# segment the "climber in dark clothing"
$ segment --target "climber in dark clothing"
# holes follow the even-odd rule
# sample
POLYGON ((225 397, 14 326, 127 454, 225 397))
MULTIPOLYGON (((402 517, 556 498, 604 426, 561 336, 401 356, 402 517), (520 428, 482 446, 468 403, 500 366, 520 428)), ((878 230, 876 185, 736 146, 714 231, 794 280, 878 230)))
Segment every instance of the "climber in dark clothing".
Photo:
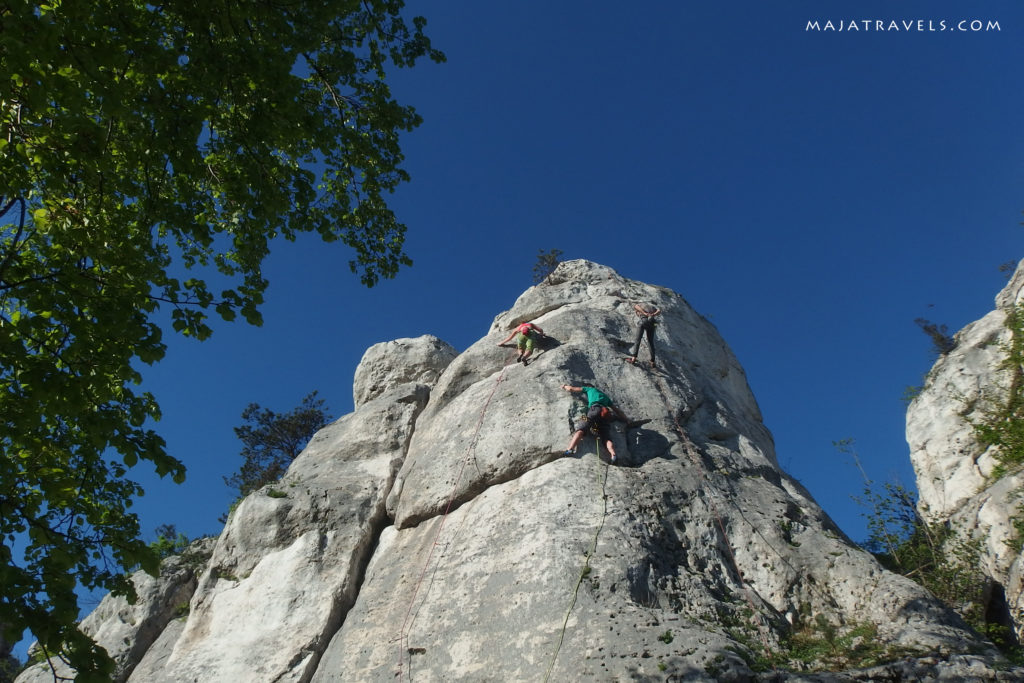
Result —
POLYGON ((643 336, 646 334, 651 357, 651 367, 656 368, 655 348, 653 340, 654 330, 657 323, 657 317, 662 312, 656 306, 646 303, 638 303, 633 306, 638 319, 638 327, 635 341, 630 354, 626 361, 635 365, 643 336))

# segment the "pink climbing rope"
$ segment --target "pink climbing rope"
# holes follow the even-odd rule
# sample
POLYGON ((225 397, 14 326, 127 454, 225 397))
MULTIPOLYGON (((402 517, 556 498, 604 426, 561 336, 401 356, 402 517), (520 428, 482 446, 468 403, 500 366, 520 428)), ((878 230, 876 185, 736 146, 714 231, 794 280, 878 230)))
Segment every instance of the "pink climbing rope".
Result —
POLYGON ((397 639, 399 643, 399 661, 397 674, 399 681, 403 680, 403 668, 407 647, 408 634, 412 624, 415 601, 426 575, 439 539, 455 500, 455 497, 465 469, 474 450, 485 415, 498 386, 503 379, 506 370, 511 362, 510 356, 498 376, 484 404, 464 456, 455 482, 440 521, 425 562, 409 600, 409 606, 397 639))

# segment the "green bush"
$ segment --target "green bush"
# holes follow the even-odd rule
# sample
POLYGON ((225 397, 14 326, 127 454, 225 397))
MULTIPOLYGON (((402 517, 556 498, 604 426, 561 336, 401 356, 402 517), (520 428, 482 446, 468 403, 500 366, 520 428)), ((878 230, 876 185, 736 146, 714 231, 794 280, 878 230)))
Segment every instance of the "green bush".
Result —
POLYGON ((1005 393, 1000 400, 990 400, 988 406, 981 411, 982 417, 971 422, 979 442, 984 447, 995 447, 993 454, 998 463, 993 472, 993 478, 998 479, 1009 473, 1019 470, 1024 463, 1024 371, 1021 366, 1024 361, 1024 307, 1018 306, 1007 313, 1006 327, 1011 333, 1011 340, 1004 348, 1006 355, 1001 367, 1008 375, 1005 393))
POLYGON ((149 545, 158 555, 161 560, 174 555, 179 555, 188 547, 191 542, 189 538, 184 534, 177 531, 175 525, 171 524, 164 524, 156 529, 157 539, 149 545))

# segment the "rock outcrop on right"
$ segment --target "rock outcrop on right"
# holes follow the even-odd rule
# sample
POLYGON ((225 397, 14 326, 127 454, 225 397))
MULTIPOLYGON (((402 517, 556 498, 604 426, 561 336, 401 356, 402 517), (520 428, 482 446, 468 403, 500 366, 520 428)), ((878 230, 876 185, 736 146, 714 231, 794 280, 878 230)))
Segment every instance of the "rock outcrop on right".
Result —
POLYGON ((1024 641, 1024 589, 1020 529, 1014 527, 1024 522, 1024 473, 1013 467, 1000 467, 1000 445, 987 445, 979 437, 978 427, 1006 417, 996 417, 1011 396, 1019 391, 1020 366, 1013 367, 1010 350, 1014 344, 1013 314, 1024 300, 1024 261, 995 300, 995 310, 960 330, 954 337, 954 347, 941 356, 930 371, 921 390, 908 408, 906 434, 917 479, 921 515, 932 525, 949 525, 961 538, 977 540, 981 545, 982 570, 989 578, 985 609, 988 620, 1012 629, 1018 640, 1024 641))

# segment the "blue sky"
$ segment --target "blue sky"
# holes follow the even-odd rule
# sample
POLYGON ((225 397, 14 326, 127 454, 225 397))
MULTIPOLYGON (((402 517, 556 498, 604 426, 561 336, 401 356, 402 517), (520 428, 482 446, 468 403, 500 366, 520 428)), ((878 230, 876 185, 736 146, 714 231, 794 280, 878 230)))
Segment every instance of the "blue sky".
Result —
POLYGON ((863 489, 859 473, 831 444, 851 437, 871 478, 913 484, 904 433, 903 389, 919 383, 932 362, 931 343, 913 322, 921 316, 956 330, 988 312, 1005 280, 998 267, 1022 257, 1024 195, 1024 90, 1024 6, 1018 0, 709 2, 531 2, 410 2, 411 13, 427 15, 429 35, 449 60, 391 74, 395 96, 418 109, 426 123, 403 139, 411 181, 394 196, 394 207, 408 227, 407 251, 416 263, 396 278, 367 291, 347 272, 347 249, 308 238, 278 245, 264 271, 271 283, 261 328, 222 323, 206 343, 171 338, 168 358, 143 372, 164 411, 159 430, 190 472, 183 486, 135 472, 148 490, 137 506, 148 538, 159 523, 173 523, 190 537, 220 532, 217 520, 234 496, 221 479, 238 469, 240 445, 232 432, 248 402, 285 412, 316 388, 337 416, 352 410, 351 378, 365 348, 379 341, 431 333, 464 350, 529 286, 538 250, 554 248, 613 267, 624 276, 672 288, 716 325, 746 370, 784 469, 799 479, 852 538, 865 538, 862 509, 849 498, 863 489), (807 30, 807 22, 852 21, 872 30, 807 30), (955 31, 957 21, 999 21, 999 31, 955 31), (878 21, 917 22, 911 31, 875 29, 878 21))

